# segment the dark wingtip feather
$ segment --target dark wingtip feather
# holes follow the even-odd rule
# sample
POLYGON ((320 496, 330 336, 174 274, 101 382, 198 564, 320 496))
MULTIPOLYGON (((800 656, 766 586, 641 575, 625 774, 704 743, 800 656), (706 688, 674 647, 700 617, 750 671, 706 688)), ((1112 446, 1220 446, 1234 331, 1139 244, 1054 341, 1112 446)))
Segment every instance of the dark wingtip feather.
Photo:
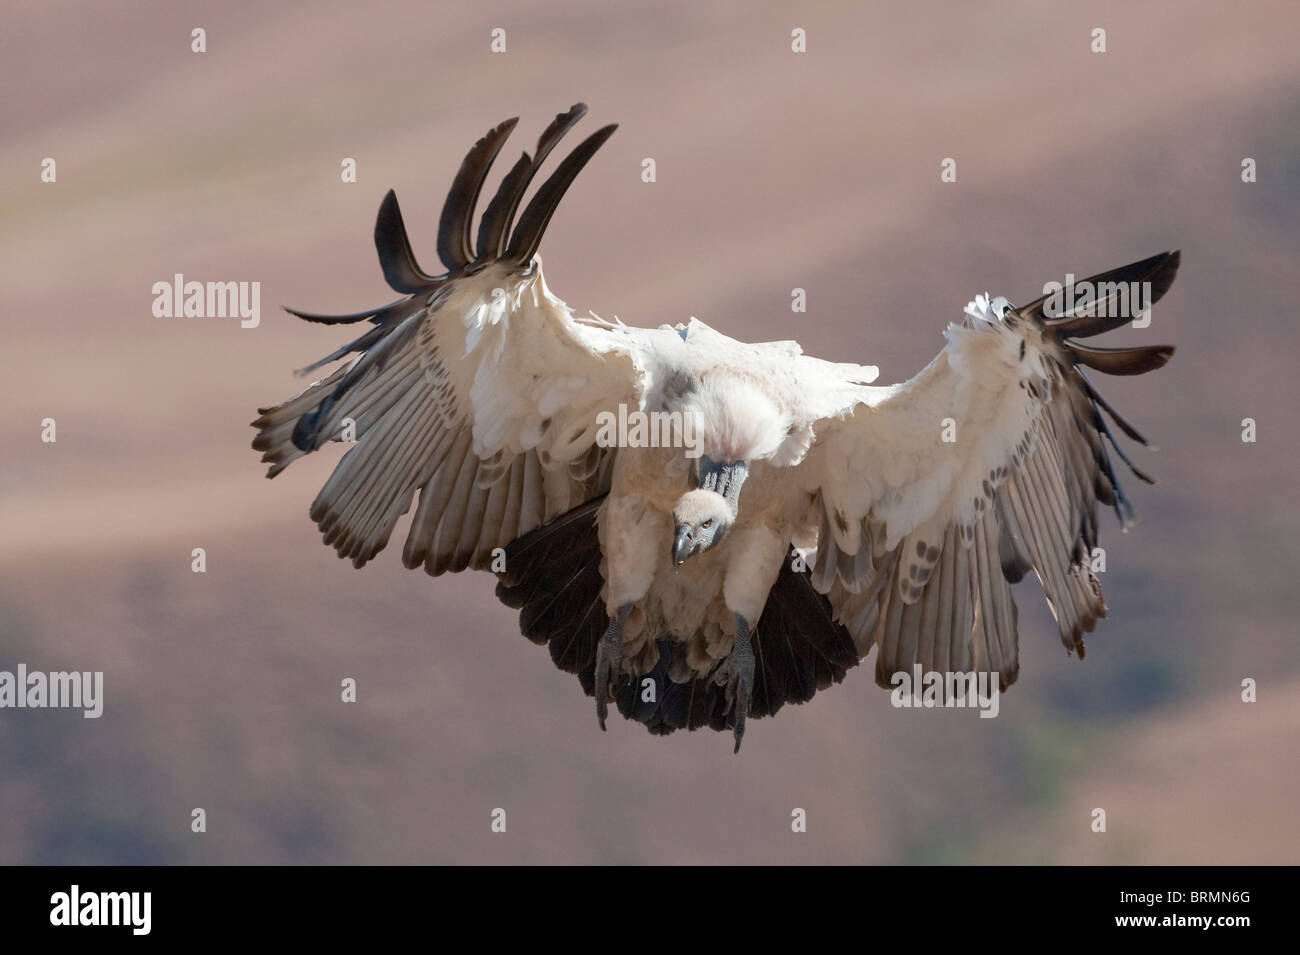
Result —
POLYGON ((1074 286, 1089 285, 1094 291, 1101 285, 1116 285, 1116 292, 1103 298, 1095 297, 1060 316, 1046 316, 1040 307, 1051 297, 1046 295, 1039 303, 1038 317, 1058 340, 1068 337, 1088 337, 1105 333, 1133 320, 1134 304, 1130 301, 1126 310, 1099 307, 1104 302, 1113 306, 1118 299, 1118 290, 1123 288, 1127 298, 1127 288, 1134 284, 1149 285, 1150 293, 1146 303, 1148 307, 1159 301, 1173 284, 1181 258, 1179 252, 1164 252, 1152 257, 1095 275, 1077 282, 1074 286))
POLYGON ((382 341, 393 329, 397 324, 424 306, 411 295, 371 312, 362 314, 375 326, 356 339, 342 346, 323 358, 295 371, 295 375, 300 377, 311 373, 323 366, 354 352, 365 351, 382 341))
POLYGON ((588 113, 588 106, 584 103, 580 102, 572 105, 566 112, 557 114, 553 120, 544 131, 538 142, 536 163, 540 165, 549 153, 568 131, 588 113))
POLYGON ((315 440, 318 422, 320 418, 320 413, 318 409, 301 416, 296 423, 291 436, 292 444, 301 451, 310 452, 315 450, 315 440))
MULTIPOLYGON (((1106 440, 1135 477, 1147 484, 1155 485, 1156 479, 1137 467, 1115 438, 1100 413, 1095 413, 1094 425, 1098 431, 1106 440)), ((1114 488, 1121 503, 1127 505, 1127 499, 1124 497, 1120 483, 1106 454, 1105 470, 1110 481, 1114 488)), ((1133 513, 1130 506, 1130 518, 1133 513)))
POLYGON ((476 256, 482 260, 498 259, 504 251, 509 228, 523 193, 533 173, 533 161, 526 150, 504 177, 496 193, 490 201, 480 221, 476 249, 476 256))
POLYGON ((534 196, 525 209, 513 234, 504 258, 525 266, 535 255, 547 226, 560 201, 580 171, 616 130, 618 124, 610 124, 598 130, 577 146, 561 163, 534 196))
POLYGON ((1088 347, 1076 342, 1064 342, 1064 347, 1078 363, 1109 375, 1134 375, 1143 374, 1163 367, 1174 353, 1174 347, 1168 345, 1119 348, 1088 347))
POLYGON ((375 225, 374 240, 385 279, 394 290, 408 294, 419 292, 439 280, 423 272, 418 266, 414 257, 395 192, 390 189, 382 201, 375 225))
POLYGON ((480 259, 497 259, 505 254, 515 214, 530 183, 555 146, 587 113, 586 103, 576 103, 566 112, 557 114, 539 138, 534 159, 525 152, 503 180, 483 215, 478 235, 477 254, 480 259))
MULTIPOLYGON (((374 227, 374 241, 387 284, 408 297, 378 309, 343 315, 321 315, 285 307, 286 311, 306 321, 329 325, 369 321, 376 327, 297 373, 304 374, 355 352, 364 353, 313 410, 297 418, 291 437, 294 446, 305 453, 316 449, 324 437, 319 431, 342 399, 367 374, 380 370, 418 328, 418 311, 436 305, 428 296, 471 267, 470 230, 475 206, 491 164, 518 121, 515 117, 498 125, 475 144, 461 164, 440 217, 439 252, 453 273, 433 277, 417 265, 395 191, 389 189, 381 203, 374 227)), ((479 235, 479 261, 498 257, 506 242, 515 211, 535 172, 564 134, 586 113, 588 107, 581 103, 556 116, 539 140, 535 159, 524 158, 509 172, 486 214, 479 235)), ((584 141, 564 160, 525 209, 517 236, 530 262, 552 212, 577 173, 615 128, 609 125, 584 141)))
POLYGON ((302 311, 286 306, 280 306, 283 310, 294 316, 309 322, 321 324, 350 324, 373 318, 374 316, 406 301, 405 297, 381 307, 360 312, 342 315, 327 315, 302 311))
MULTIPOLYGON (((1045 294, 1026 305, 1013 310, 1012 315, 1016 318, 1032 322, 1051 331, 1058 340, 1067 337, 1084 337, 1103 333, 1131 321, 1134 316, 1126 315, 1098 316, 1097 299, 1091 301, 1063 314, 1047 315, 1043 309, 1054 296, 1045 294)), ((1135 282, 1150 284, 1150 300, 1145 304, 1152 305, 1159 301, 1172 285, 1181 261, 1181 252, 1166 252, 1077 281, 1074 287, 1089 284, 1095 289, 1099 284, 1114 283, 1126 285, 1135 282)))
POLYGON ((1096 388, 1088 377, 1081 370, 1076 367, 1076 372, 1084 382, 1085 392, 1098 408, 1104 411, 1117 426, 1131 439, 1145 446, 1151 446, 1149 440, 1124 418, 1096 388))
POLYGON ((1174 250, 1166 255, 1165 261, 1149 279, 1152 285, 1152 304, 1160 300, 1173 284, 1181 263, 1181 250, 1174 250))
POLYGON ((465 157, 452 183, 440 216, 437 244, 439 257, 449 270, 456 271, 464 268, 474 259, 474 252, 471 243, 471 225, 475 207, 485 179, 500 150, 518 122, 518 117, 513 117, 499 124, 478 140, 465 157))

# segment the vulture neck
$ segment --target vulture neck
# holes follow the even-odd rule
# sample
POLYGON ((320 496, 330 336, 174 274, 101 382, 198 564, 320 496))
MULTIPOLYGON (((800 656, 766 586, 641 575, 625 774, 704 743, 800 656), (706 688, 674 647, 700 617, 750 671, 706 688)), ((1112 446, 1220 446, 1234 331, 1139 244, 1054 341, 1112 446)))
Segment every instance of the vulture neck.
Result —
POLYGON ((726 499, 733 518, 737 515, 740 492, 747 474, 747 466, 744 460, 724 464, 720 464, 707 456, 700 456, 698 467, 699 488, 715 491, 726 499))

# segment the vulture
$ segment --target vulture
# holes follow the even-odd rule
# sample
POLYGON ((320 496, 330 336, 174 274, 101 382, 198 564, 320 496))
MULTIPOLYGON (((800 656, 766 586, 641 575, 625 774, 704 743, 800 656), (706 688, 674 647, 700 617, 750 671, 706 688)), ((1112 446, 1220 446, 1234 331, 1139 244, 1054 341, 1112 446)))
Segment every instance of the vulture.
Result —
POLYGON ((1134 514, 1117 478, 1112 449, 1140 481, 1154 483, 1119 447, 1112 425, 1136 443, 1148 442, 1098 391, 1086 370, 1132 376, 1164 366, 1170 346, 1102 348, 1080 342, 1133 321, 1132 289, 1146 308, 1168 291, 1180 263, 1175 250, 1074 283, 1020 307, 980 294, 945 331, 946 345, 924 369, 902 384, 875 386, 876 367, 812 358, 793 341, 742 343, 697 320, 650 329, 575 313, 547 287, 537 249, 562 196, 616 127, 606 125, 581 142, 523 203, 530 186, 558 142, 587 112, 579 103, 558 116, 506 172, 474 230, 475 209, 490 168, 518 120, 501 122, 472 147, 455 176, 438 224, 437 251, 446 271, 430 274, 417 265, 394 191, 381 204, 373 234, 384 276, 399 300, 346 316, 286 311, 313 324, 361 326, 365 332, 298 374, 342 363, 294 398, 259 411, 253 444, 273 476, 330 441, 351 444, 309 509, 327 544, 359 568, 377 555, 413 506, 401 562, 434 576, 471 569, 495 572, 497 598, 519 611, 522 635, 547 646, 557 668, 576 674, 604 729, 610 703, 655 734, 703 727, 732 732, 737 751, 747 724, 839 682, 875 648, 875 682, 887 688, 897 672, 982 674, 1004 691, 1019 675, 1017 611, 1010 586, 1034 571, 1068 652, 1084 656, 1084 637, 1107 612, 1092 560, 1098 539, 1098 504, 1112 507, 1125 528, 1134 514))

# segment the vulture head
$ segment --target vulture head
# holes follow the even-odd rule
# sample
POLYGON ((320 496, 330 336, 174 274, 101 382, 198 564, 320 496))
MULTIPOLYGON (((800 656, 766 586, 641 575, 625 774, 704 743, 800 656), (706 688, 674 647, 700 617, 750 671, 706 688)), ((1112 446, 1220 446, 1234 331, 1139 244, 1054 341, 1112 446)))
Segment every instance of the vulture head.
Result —
POLYGON ((711 549, 723 540, 734 522, 735 515, 727 498, 712 490, 700 488, 686 493, 676 503, 673 510, 673 520, 675 531, 672 553, 674 565, 679 566, 692 556, 711 549))
POLYGON ((698 458, 698 487, 680 497, 673 509, 674 539, 672 554, 675 565, 680 566, 689 557, 708 550, 720 543, 725 537, 737 518, 740 492, 747 473, 747 466, 744 460, 721 464, 706 455, 698 458))

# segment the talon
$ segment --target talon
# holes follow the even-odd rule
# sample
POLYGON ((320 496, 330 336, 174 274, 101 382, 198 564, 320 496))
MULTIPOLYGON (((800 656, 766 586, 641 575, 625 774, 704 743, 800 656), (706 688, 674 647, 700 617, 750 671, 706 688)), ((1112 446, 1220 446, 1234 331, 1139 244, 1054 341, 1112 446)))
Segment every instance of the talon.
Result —
POLYGON ((595 686, 596 706, 599 726, 602 732, 606 731, 608 676, 609 668, 607 664, 599 660, 599 653, 595 679, 595 686))
POLYGON ((746 621, 737 614, 737 632, 732 652, 723 663, 720 671, 726 678, 724 693, 725 701, 724 716, 731 714, 734 705, 735 717, 733 733, 735 742, 732 753, 738 753, 743 737, 752 695, 755 666, 755 660, 749 627, 746 621))
POLYGON ((599 726, 602 731, 606 731, 607 705, 613 694, 616 666, 623 659, 622 644, 622 630, 624 622, 631 609, 630 604, 619 608, 617 613, 598 643, 593 691, 595 698, 599 726))
POLYGON ((737 662, 737 667, 739 671, 738 690, 735 694, 736 704, 736 717, 734 731, 735 743, 733 753, 738 753, 744 735, 746 720, 751 699, 753 686, 754 660, 753 654, 747 646, 737 662))

